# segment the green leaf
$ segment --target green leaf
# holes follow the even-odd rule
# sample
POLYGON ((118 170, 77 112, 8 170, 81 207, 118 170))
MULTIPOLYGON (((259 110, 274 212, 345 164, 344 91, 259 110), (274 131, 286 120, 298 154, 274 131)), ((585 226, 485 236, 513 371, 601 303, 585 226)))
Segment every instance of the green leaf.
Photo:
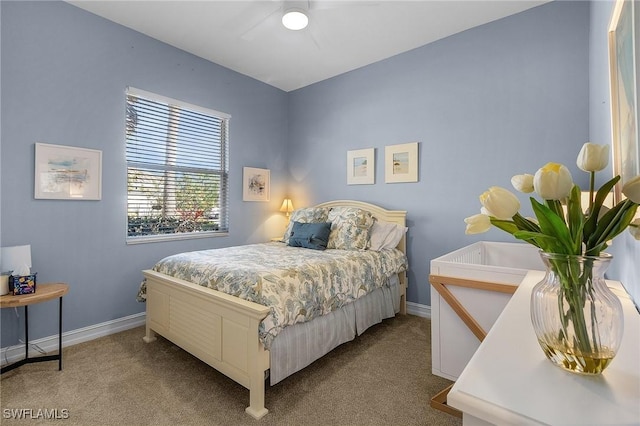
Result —
POLYGON ((607 196, 611 191, 616 183, 620 180, 620 176, 616 176, 607 182, 597 191, 594 203, 589 213, 589 217, 585 223, 583 232, 584 238, 584 242, 586 245, 589 237, 594 233, 596 229, 601 208, 607 196))
POLYGON ((513 234, 515 238, 523 240, 540 248, 544 251, 552 253, 557 253, 561 252, 562 244, 559 243, 556 238, 550 236, 539 232, 523 231, 519 231, 513 234))
POLYGON ((599 256, 601 252, 605 250, 608 246, 607 242, 603 242, 603 243, 597 245, 591 248, 586 250, 585 253, 586 256, 599 256))
POLYGON ((567 205, 569 230, 574 245, 573 248, 574 253, 580 253, 583 239, 582 236, 585 220, 581 204, 581 191, 578 185, 574 185, 571 192, 567 205))
POLYGON ((556 251, 557 253, 570 254, 580 254, 580 252, 575 252, 575 245, 572 240, 569 230, 563 219, 562 219, 553 211, 548 207, 531 198, 532 206, 538 220, 542 234, 553 237, 557 240, 558 248, 562 251, 556 251))
POLYGON ((519 229, 516 224, 512 221, 504 220, 497 219, 493 217, 490 217, 490 220, 491 224, 502 230, 507 232, 513 235, 515 232, 519 231, 519 229))
POLYGON ((606 243, 614 238, 626 229, 633 220, 638 207, 638 205, 627 199, 617 205, 603 216, 598 223, 595 231, 588 240, 586 245, 587 253, 595 253, 601 245, 606 243))
POLYGON ((514 223, 517 225, 520 230, 525 230, 533 232, 540 232, 539 226, 534 222, 530 220, 523 217, 520 213, 516 213, 513 218, 514 223))
POLYGON ((561 201, 557 200, 545 200, 545 205, 553 212, 564 222, 565 222, 564 211, 563 213, 561 201))

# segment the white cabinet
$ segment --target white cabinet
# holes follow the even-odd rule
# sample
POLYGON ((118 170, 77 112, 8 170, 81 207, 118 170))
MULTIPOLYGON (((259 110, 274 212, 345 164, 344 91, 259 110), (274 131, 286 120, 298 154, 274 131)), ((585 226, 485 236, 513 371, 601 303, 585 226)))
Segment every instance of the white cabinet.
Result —
POLYGON ((618 354, 600 376, 587 376, 568 372, 552 364, 545 356, 537 341, 530 319, 530 296, 532 287, 543 278, 543 272, 530 271, 522 282, 486 338, 448 394, 448 404, 463 412, 463 425, 547 424, 554 425, 568 424, 581 425, 640 425, 640 317, 632 300, 619 282, 607 281, 608 285, 621 300, 624 312, 624 335, 618 354))
POLYGON ((432 367, 433 374, 455 381, 461 373, 477 349, 482 339, 490 329, 510 299, 512 294, 529 270, 544 270, 537 247, 523 243, 478 242, 440 257, 432 260, 430 265, 431 299, 432 367))

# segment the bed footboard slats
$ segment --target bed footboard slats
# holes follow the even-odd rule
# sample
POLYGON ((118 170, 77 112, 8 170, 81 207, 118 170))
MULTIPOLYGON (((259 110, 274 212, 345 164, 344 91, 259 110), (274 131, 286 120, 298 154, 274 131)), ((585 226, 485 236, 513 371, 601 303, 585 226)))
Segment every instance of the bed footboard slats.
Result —
POLYGON ((146 280, 147 292, 147 320, 145 342, 152 342, 156 332, 250 390, 250 405, 246 410, 252 417, 259 418, 268 413, 264 405, 264 373, 269 367, 269 354, 259 341, 258 328, 261 321, 269 313, 269 308, 184 281, 174 279, 169 283, 164 275, 148 270, 143 272, 146 280))
POLYGON ((190 305, 189 297, 184 300, 180 300, 172 298, 170 302, 170 329, 181 337, 181 342, 176 342, 185 349, 199 358, 209 357, 218 362, 222 361, 221 346, 221 328, 222 328, 220 315, 211 312, 192 305, 190 305), (185 315, 186 311, 189 315, 185 315))

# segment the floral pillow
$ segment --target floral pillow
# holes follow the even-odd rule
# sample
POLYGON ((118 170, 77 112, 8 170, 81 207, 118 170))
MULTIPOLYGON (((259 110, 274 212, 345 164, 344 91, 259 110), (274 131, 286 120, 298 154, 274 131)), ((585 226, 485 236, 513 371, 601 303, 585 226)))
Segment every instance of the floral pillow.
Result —
POLYGON ((292 229, 295 222, 306 223, 317 223, 328 222, 327 217, 328 219, 329 208, 321 207, 312 207, 308 208, 304 208, 298 209, 291 213, 290 220, 284 235, 283 240, 284 243, 288 244, 292 229))
POLYGON ((374 222, 373 216, 368 211, 353 207, 334 207, 329 212, 327 222, 331 222, 331 231, 327 247, 331 249, 358 250, 364 250, 369 246, 370 230, 374 222))

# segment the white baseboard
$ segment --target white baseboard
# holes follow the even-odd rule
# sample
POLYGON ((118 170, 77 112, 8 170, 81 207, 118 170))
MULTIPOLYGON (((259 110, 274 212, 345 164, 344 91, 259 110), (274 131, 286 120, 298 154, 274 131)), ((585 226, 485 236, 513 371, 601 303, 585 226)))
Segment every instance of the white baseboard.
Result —
MULTIPOLYGON (((62 338, 63 348, 137 327, 145 324, 146 312, 140 313, 94 325, 70 331, 64 332, 62 338)), ((58 349, 58 334, 52 336, 30 341, 30 346, 29 356, 36 356, 40 355, 35 346, 46 352, 56 352, 58 349)), ((1 355, 0 364, 4 365, 18 360, 24 358, 24 344, 19 344, 0 349, 1 355)), ((431 318, 431 307, 413 302, 407 302, 407 313, 413 315, 427 318, 431 318)))
POLYGON ((409 314, 427 318, 431 318, 431 307, 428 305, 424 305, 413 302, 407 302, 407 313, 409 314))
MULTIPOLYGON (((74 330, 63 332, 62 339, 63 348, 77 344, 137 327, 145 324, 146 312, 136 314, 94 325, 74 330)), ((58 334, 52 336, 30 341, 30 345, 29 356, 36 356, 40 355, 35 346, 39 347, 46 352, 57 352, 58 348, 58 334)), ((0 361, 3 365, 24 358, 25 350, 23 344, 19 344, 0 349, 2 356, 0 361)))

